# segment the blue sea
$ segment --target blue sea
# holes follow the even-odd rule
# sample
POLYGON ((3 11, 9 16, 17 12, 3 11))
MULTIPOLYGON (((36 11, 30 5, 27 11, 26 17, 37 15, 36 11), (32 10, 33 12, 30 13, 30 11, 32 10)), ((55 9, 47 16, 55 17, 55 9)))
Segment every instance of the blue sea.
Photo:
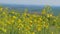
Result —
MULTIPOLYGON (((37 13, 41 12, 44 7, 43 5, 38 6, 36 5, 16 5, 12 4, 14 5, 7 4, 4 4, 0 5, 0 6, 5 7, 11 8, 9 9, 12 10, 13 9, 18 11, 21 12, 22 12, 27 8, 29 12, 39 12, 37 13)), ((52 12, 56 15, 58 15, 60 12, 60 6, 51 6, 52 12)))

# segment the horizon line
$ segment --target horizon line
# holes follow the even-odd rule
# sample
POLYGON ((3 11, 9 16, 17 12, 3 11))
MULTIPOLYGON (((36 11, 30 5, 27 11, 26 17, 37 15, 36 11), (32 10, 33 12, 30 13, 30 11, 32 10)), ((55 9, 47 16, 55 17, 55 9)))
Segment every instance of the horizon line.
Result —
MULTIPOLYGON (((37 5, 33 4, 34 5, 30 4, 8 4, 0 3, 0 5, 27 5, 38 6, 47 6, 48 5, 42 5, 44 4, 37 5)), ((53 6, 60 6, 60 5, 49 5, 48 6, 53 6)))

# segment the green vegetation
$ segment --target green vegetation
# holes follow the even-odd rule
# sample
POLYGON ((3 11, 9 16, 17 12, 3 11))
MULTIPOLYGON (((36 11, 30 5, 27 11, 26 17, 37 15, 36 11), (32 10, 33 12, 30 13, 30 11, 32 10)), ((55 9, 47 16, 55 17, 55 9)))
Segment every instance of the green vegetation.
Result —
POLYGON ((60 34, 60 15, 56 16, 54 16, 53 12, 52 12, 50 7, 48 6, 49 7, 45 7, 40 14, 36 13, 38 14, 34 13, 32 14, 27 12, 29 11, 26 9, 25 10, 23 13, 19 13, 17 10, 16 13, 13 9, 10 11, 9 12, 8 8, 0 8, 0 34, 60 34))

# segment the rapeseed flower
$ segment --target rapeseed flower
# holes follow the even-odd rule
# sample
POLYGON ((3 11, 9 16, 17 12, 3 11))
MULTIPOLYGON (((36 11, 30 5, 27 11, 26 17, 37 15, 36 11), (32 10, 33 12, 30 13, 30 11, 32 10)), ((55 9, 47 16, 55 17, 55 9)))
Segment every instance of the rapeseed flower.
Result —
POLYGON ((35 34, 35 32, 30 33, 33 34, 35 34))
MULTIPOLYGON (((7 32, 8 31, 12 32, 14 34, 14 33, 17 33, 18 34, 18 33, 21 34, 21 33, 24 33, 24 34, 36 34, 36 33, 42 32, 43 30, 45 30, 49 32, 50 30, 49 30, 50 28, 49 28, 49 25, 50 27, 52 26, 51 24, 53 23, 55 23, 56 25, 53 26, 56 27, 59 30, 60 27, 60 20, 59 17, 56 16, 53 16, 53 14, 47 12, 46 10, 48 9, 49 10, 50 8, 45 9, 45 8, 42 10, 42 14, 37 14, 37 13, 35 14, 34 12, 32 15, 31 13, 27 13, 27 9, 26 8, 24 13, 19 13, 14 11, 10 11, 10 10, 9 11, 6 11, 7 9, 3 10, 4 8, 0 8, 0 10, 1 12, 0 12, 0 30, 2 30, 4 32, 4 34, 6 33, 11 34, 7 32), (2 27, 4 27, 3 29, 2 27), (50 17, 52 17, 50 18, 50 17), (52 19, 50 20, 50 19, 52 19), (10 12, 9 12, 10 11, 10 12), (51 26, 50 26, 51 25, 51 26)), ((54 34, 54 32, 50 32, 51 34, 54 34)), ((44 31, 45 32, 45 31, 44 31)), ((1 33, 1 32, 0 32, 1 33)), ((41 33, 40 34, 41 34, 41 33)))
POLYGON ((18 23, 22 22, 21 21, 21 19, 18 19, 18 23))
POLYGON ((42 14, 46 14, 46 10, 44 8, 42 11, 42 14))
POLYGON ((54 34, 54 32, 51 33, 54 34))
POLYGON ((0 8, 0 11, 4 10, 2 9, 4 8, 0 8))
POLYGON ((12 17, 15 19, 18 17, 14 16, 12 17))
POLYGON ((7 30, 3 28, 2 28, 3 32, 5 32, 6 34, 7 30))

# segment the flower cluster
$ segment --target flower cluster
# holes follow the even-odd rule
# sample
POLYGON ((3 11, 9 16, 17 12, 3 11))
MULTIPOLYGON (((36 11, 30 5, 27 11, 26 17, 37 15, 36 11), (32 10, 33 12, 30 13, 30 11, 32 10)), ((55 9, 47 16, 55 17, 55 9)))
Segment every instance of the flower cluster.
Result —
MULTIPOLYGON (((36 13, 38 14, 33 13, 33 14, 25 12, 24 13, 20 13, 17 11, 18 12, 13 11, 9 11, 9 10, 4 8, 0 8, 0 34, 59 34, 60 30, 60 17, 59 16, 55 16, 51 13, 46 12, 46 9, 43 9, 43 10, 40 14, 36 13), (53 31, 53 32, 52 33, 52 31, 53 31)), ((26 9, 25 11, 27 11, 26 9)))

